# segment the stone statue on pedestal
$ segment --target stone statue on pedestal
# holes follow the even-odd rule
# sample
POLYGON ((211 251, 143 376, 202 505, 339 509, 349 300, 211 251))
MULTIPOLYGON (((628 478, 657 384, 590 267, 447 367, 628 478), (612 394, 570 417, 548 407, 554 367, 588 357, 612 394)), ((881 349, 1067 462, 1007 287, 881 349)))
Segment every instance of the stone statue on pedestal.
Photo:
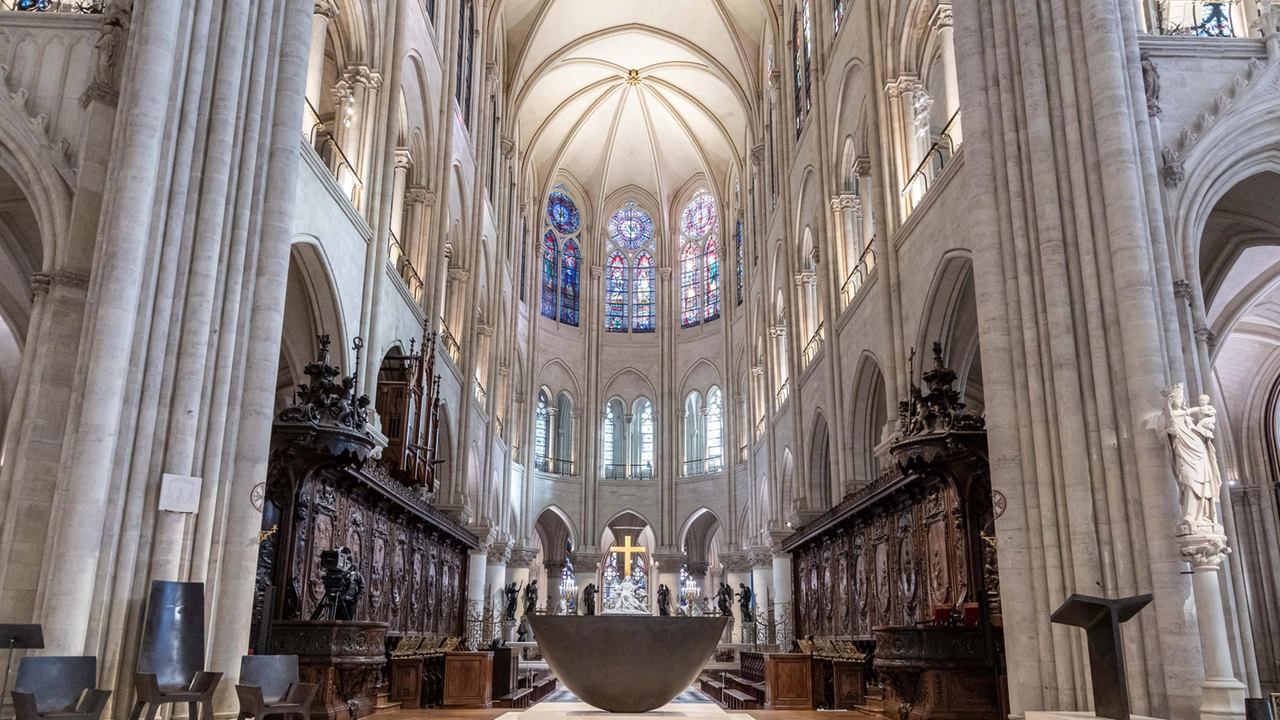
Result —
POLYGON ((731 605, 733 600, 734 594, 731 588, 726 583, 720 582, 716 597, 719 612, 723 616, 732 616, 731 605))
POLYGON ((504 588, 505 607, 504 620, 515 622, 519 592, 519 588, 516 582, 513 581, 504 588))
POLYGON ((525 588, 523 597, 524 603, 524 615, 527 616, 535 613, 537 605, 538 595, 537 580, 533 579, 525 588))
POLYGON ((1182 510, 1182 525, 1178 534, 1188 534, 1201 525, 1219 525, 1217 502, 1222 487, 1213 442, 1216 426, 1216 409, 1210 404, 1208 396, 1199 396, 1199 406, 1187 408, 1184 387, 1179 383, 1163 391, 1166 399, 1162 429, 1169 437, 1174 460, 1174 468, 1182 510))
POLYGON ((752 606, 753 595, 751 589, 744 584, 740 583, 740 590, 737 596, 739 600, 739 606, 743 625, 755 622, 752 606))
POLYGON ((660 616, 666 617, 671 616, 671 603, 670 590, 666 584, 660 584, 658 590, 658 603, 660 616))
POLYGON ((592 616, 596 615, 596 599, 598 591, 594 583, 589 583, 584 589, 582 593, 583 613, 585 615, 592 616))

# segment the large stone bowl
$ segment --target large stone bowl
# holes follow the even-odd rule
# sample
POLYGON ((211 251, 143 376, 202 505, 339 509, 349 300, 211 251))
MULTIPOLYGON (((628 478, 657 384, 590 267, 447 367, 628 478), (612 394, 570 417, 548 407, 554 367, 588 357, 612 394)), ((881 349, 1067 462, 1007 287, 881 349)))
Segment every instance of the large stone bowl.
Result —
POLYGON ((563 616, 531 615, 528 619, 532 632, 547 663, 564 685, 581 700, 597 708, 616 713, 643 713, 666 705, 692 684, 712 656, 727 622, 725 617, 665 617, 614 615, 594 616, 563 616))

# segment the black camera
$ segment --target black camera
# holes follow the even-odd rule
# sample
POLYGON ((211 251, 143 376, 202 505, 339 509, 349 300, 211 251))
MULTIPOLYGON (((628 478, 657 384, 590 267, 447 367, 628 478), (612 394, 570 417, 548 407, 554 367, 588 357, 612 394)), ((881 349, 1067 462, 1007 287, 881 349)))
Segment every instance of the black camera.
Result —
POLYGON ((345 573, 350 566, 351 562, 350 552, 345 548, 338 548, 320 552, 320 562, 321 568, 327 573, 345 573))

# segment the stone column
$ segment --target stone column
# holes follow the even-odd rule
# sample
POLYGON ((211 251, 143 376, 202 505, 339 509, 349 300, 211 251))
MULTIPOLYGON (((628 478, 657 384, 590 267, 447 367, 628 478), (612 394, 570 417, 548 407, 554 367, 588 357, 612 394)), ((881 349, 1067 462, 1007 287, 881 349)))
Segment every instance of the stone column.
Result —
POLYGON ((774 587, 773 564, 773 554, 768 548, 752 548, 748 554, 752 565, 752 587, 754 598, 756 621, 757 643, 766 643, 770 641, 762 629, 767 626, 770 605, 777 593, 774 587))
POLYGON ((680 571, 684 564, 684 555, 678 554, 651 554, 656 576, 656 583, 653 588, 652 595, 654 600, 651 614, 658 615, 659 611, 657 599, 657 586, 665 584, 671 592, 671 613, 676 616, 680 595, 680 571))
MULTIPOLYGON (((836 226, 840 235, 838 245, 843 256, 843 261, 841 265, 843 276, 839 279, 842 285, 852 272, 859 261, 862 251, 862 234, 859 222, 862 214, 862 204, 858 194, 842 193, 831 199, 830 207, 836 218, 836 226)), ((844 298, 845 302, 851 298, 844 298)))
POLYGON ((1219 578, 1224 560, 1230 551, 1222 525, 1211 522, 1196 523, 1184 522, 1178 526, 1177 541, 1182 558, 1192 567, 1197 620, 1204 664, 1204 675, 1200 713, 1201 720, 1244 720, 1246 686, 1234 677, 1221 587, 1219 578))
MULTIPOLYGON (((571 553, 571 559, 573 564, 578 597, 581 598, 582 592, 588 584, 595 584, 597 589, 601 589, 598 576, 601 559, 599 550, 594 548, 584 548, 581 552, 571 553)), ((601 592, 597 597, 597 615, 602 611, 603 593, 601 592)), ((578 606, 578 614, 583 614, 583 608, 578 606)))
MULTIPOLYGON (((306 100, 318 114, 322 89, 324 63, 324 54, 327 42, 327 31, 329 23, 338 13, 333 0, 315 0, 312 21, 307 73, 306 100)), ((304 113, 304 129, 309 133, 310 120, 304 113)))
POLYGON ((486 601, 487 568, 488 564, 489 548, 483 545, 470 553, 468 557, 468 577, 466 601, 465 634, 468 642, 477 647, 484 644, 481 622, 483 617, 486 601))
POLYGON ((50 575, 44 591, 45 602, 39 618, 44 626, 47 653, 57 655, 80 655, 85 651, 90 611, 96 597, 93 578, 97 575, 109 485, 104 475, 114 464, 128 374, 121 371, 120 361, 130 357, 151 240, 152 216, 162 152, 168 136, 170 83, 179 64, 179 29, 184 10, 182 3, 158 3, 148 6, 132 43, 137 44, 130 87, 131 106, 125 117, 117 185, 128 189, 112 195, 110 216, 103 220, 94 279, 95 317, 85 331, 87 357, 84 374, 88 379, 84 389, 79 422, 75 429, 76 449, 61 475, 57 512, 58 533, 47 563, 59 571, 50 575))
POLYGON ((393 185, 392 191, 389 233, 393 239, 389 251, 389 262, 399 270, 401 258, 407 254, 407 247, 403 232, 404 228, 403 222, 405 205, 408 171, 412 164, 410 154, 407 148, 400 148, 395 151, 393 185))
MULTIPOLYGON (((858 179, 858 195, 860 208, 861 228, 861 245, 858 249, 860 261, 876 232, 874 220, 872 195, 874 190, 870 157, 863 155, 855 159, 853 171, 858 179)), ((867 269, 872 270, 870 264, 867 269)))
POLYGON ((567 562, 563 561, 544 560, 542 564, 545 572, 545 581, 544 596, 548 613, 555 614, 558 610, 561 598, 561 581, 567 562))
MULTIPOLYGON (((506 564, 506 575, 505 579, 507 583, 514 582, 521 591, 520 607, 517 613, 517 618, 523 614, 523 589, 534 579, 530 570, 531 565, 537 554, 537 549, 518 547, 512 549, 506 564)), ((550 612, 551 606, 545 606, 550 612)))
MULTIPOLYGON (((944 100, 948 122, 960 109, 960 100, 951 7, 949 3, 938 5, 932 17, 931 22, 940 42, 944 77, 945 96, 944 100)), ((962 141, 961 125, 958 121, 952 128, 951 136, 955 145, 960 145, 962 141)))
POLYGON ((792 594, 793 584, 791 555, 786 553, 777 553, 772 557, 773 615, 775 631, 774 642, 780 646, 780 651, 786 652, 794 639, 794 625, 792 619, 792 594))
POLYGON ((720 557, 725 573, 725 581, 736 594, 732 605, 733 623, 732 642, 737 643, 743 642, 742 629, 743 625, 740 607, 736 595, 740 590, 740 585, 750 585, 752 581, 752 567, 749 557, 744 553, 723 553, 720 557))

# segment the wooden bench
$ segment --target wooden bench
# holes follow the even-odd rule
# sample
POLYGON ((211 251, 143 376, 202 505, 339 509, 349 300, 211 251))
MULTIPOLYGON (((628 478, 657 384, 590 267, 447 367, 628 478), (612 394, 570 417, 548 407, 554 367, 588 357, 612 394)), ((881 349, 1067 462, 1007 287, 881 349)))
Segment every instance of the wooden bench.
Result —
POLYGON ((558 679, 550 675, 535 682, 533 688, 533 702, 539 702, 551 694, 556 690, 558 683, 558 679))
POLYGON ((743 692, 736 690, 728 689, 723 692, 724 700, 727 709, 734 710, 741 710, 754 709, 758 708, 758 703, 755 698, 743 692))
POLYGON ((703 692, 710 696, 715 702, 723 704, 723 693, 725 690, 723 683, 713 680, 705 681, 702 687, 703 692))
POLYGON ((498 699, 497 706, 501 708, 524 709, 530 707, 532 700, 533 691, 527 688, 517 690, 498 699))

